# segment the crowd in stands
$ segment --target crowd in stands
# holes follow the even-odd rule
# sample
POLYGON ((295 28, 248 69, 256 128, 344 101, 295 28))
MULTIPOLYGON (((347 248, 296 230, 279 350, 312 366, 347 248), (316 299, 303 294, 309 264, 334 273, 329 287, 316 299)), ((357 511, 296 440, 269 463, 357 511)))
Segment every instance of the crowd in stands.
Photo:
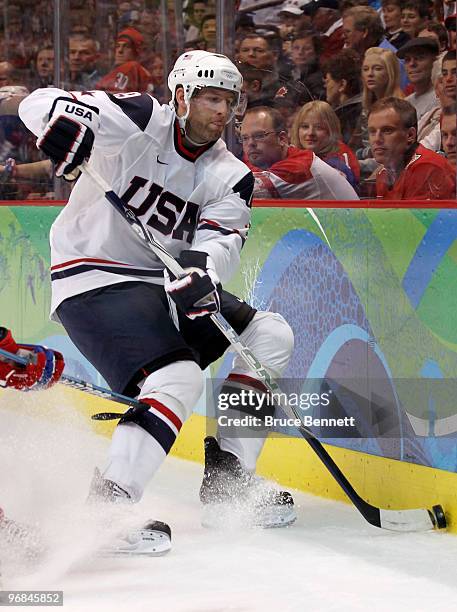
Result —
MULTIPOLYGON (((244 78, 242 99, 236 114, 236 143, 234 150, 256 173, 256 196, 302 199, 354 199, 361 197, 392 199, 455 199, 456 144, 456 3, 449 0, 287 0, 256 10, 256 0, 240 0, 235 14, 230 56, 236 62, 244 78), (310 190, 306 183, 307 172, 325 176, 326 188, 310 190)), ((164 104, 169 100, 163 63, 171 65, 180 51, 198 49, 216 51, 217 18, 215 0, 187 0, 184 4, 184 32, 177 32, 173 13, 168 15, 168 29, 165 33, 157 0, 69 0, 69 13, 62 39, 68 42, 60 52, 59 86, 67 90, 102 90, 110 92, 148 92, 164 104)), ((55 55, 53 24, 54 2, 18 0, 13 5, 5 0, 5 9, 0 17, 0 165, 1 198, 41 197, 52 190, 52 167, 41 159, 29 135, 9 107, 11 97, 56 84, 55 55), (20 166, 31 162, 30 173, 20 166), (40 177, 42 184, 39 190, 35 188, 40 177)))

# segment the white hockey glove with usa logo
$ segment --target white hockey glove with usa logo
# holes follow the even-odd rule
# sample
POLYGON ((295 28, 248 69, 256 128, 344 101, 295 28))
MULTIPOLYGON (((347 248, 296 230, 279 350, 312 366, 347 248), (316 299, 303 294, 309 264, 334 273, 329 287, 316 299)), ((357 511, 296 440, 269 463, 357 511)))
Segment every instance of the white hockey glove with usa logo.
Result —
POLYGON ((79 177, 80 171, 79 167, 82 162, 89 158, 93 147, 95 135, 99 127, 99 110, 95 108, 70 98, 57 98, 54 103, 49 116, 49 121, 45 127, 42 135, 37 141, 37 147, 50 157, 52 161, 56 164, 55 171, 56 176, 62 176, 67 180, 72 181, 79 177))
POLYGON ((178 259, 186 274, 183 278, 179 279, 170 276, 167 270, 164 271, 165 280, 164 287, 165 291, 176 304, 179 310, 191 319, 218 312, 220 308, 220 295, 221 287, 220 282, 215 272, 207 266, 208 254, 198 251, 183 251, 178 259))

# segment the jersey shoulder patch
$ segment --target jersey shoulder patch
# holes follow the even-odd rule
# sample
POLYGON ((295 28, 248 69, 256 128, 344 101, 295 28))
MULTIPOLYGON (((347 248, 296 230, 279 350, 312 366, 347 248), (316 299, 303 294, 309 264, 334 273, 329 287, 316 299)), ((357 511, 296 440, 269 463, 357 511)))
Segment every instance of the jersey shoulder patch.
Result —
POLYGON ((234 185, 232 189, 234 193, 238 193, 241 199, 243 199, 248 207, 251 207, 253 193, 254 187, 254 177, 252 172, 248 172, 243 178, 234 185))
POLYGON ((151 118, 154 106, 154 99, 147 93, 128 92, 126 93, 118 93, 114 94, 106 93, 111 102, 117 105, 141 131, 145 131, 146 128, 151 118))

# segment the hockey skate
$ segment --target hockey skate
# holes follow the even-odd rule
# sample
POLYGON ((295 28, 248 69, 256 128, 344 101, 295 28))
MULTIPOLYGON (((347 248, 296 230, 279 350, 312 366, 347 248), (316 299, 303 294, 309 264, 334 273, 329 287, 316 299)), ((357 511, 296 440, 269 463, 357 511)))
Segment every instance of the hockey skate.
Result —
MULTIPOLYGON (((99 550, 102 556, 122 555, 149 556, 158 556, 166 554, 171 548, 171 529, 166 523, 155 520, 149 520, 141 528, 130 530, 125 533, 120 533, 112 543, 99 550)), ((88 503, 120 503, 128 504, 133 502, 129 494, 113 481, 103 478, 96 467, 91 485, 88 498, 88 503)))
POLYGON ((254 526, 266 528, 283 527, 290 525, 296 520, 293 498, 289 492, 273 490, 266 482, 247 471, 243 469, 237 457, 231 453, 221 450, 216 439, 208 436, 205 440, 205 466, 203 480, 200 490, 200 499, 204 507, 203 512, 202 524, 206 527, 239 526, 254 526))

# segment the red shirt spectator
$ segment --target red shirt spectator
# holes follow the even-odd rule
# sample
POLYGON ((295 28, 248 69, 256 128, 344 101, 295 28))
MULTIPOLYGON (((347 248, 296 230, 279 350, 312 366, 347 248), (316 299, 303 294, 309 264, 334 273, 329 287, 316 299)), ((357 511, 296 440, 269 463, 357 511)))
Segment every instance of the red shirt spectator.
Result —
POLYGON ((313 152, 329 165, 343 173, 352 186, 357 190, 360 177, 360 165, 354 153, 342 140, 340 123, 335 112, 327 102, 316 100, 304 105, 296 115, 291 130, 291 144, 299 148, 313 152))
POLYGON ((387 199, 429 199, 434 200, 455 198, 456 188, 455 172, 451 165, 440 155, 417 143, 417 114, 415 108, 406 100, 393 97, 379 99, 372 107, 368 117, 368 131, 371 149, 375 160, 381 166, 376 175, 377 197, 387 199))
POLYGON ((290 145, 286 151, 286 157, 274 163, 267 169, 260 168, 250 163, 248 155, 243 156, 243 160, 253 172, 255 180, 254 191, 254 196, 260 198, 319 200, 357 200, 358 196, 347 180, 337 171, 325 163, 311 151, 302 150, 290 145))
POLYGON ((454 199, 456 194, 455 170, 444 157, 420 145, 419 144, 411 160, 400 174, 392 186, 389 186, 388 171, 384 166, 379 170, 376 176, 377 197, 388 200, 405 200, 409 199, 428 200, 454 199))
POLYGON ((112 92, 145 92, 149 91, 151 83, 151 75, 142 65, 135 61, 130 61, 116 67, 99 81, 96 86, 97 89, 112 92))
POLYGON ((320 56, 320 63, 334 56, 343 49, 344 41, 342 22, 338 0, 313 0, 303 6, 303 12, 308 15, 312 16, 312 23, 314 30, 320 33, 323 50, 320 56))
POLYGON ((111 71, 97 83, 96 88, 106 91, 117 92, 146 92, 152 89, 151 84, 151 74, 137 61, 143 47, 144 41, 142 34, 132 27, 129 27, 119 33, 116 41, 115 54, 115 66, 111 71))

